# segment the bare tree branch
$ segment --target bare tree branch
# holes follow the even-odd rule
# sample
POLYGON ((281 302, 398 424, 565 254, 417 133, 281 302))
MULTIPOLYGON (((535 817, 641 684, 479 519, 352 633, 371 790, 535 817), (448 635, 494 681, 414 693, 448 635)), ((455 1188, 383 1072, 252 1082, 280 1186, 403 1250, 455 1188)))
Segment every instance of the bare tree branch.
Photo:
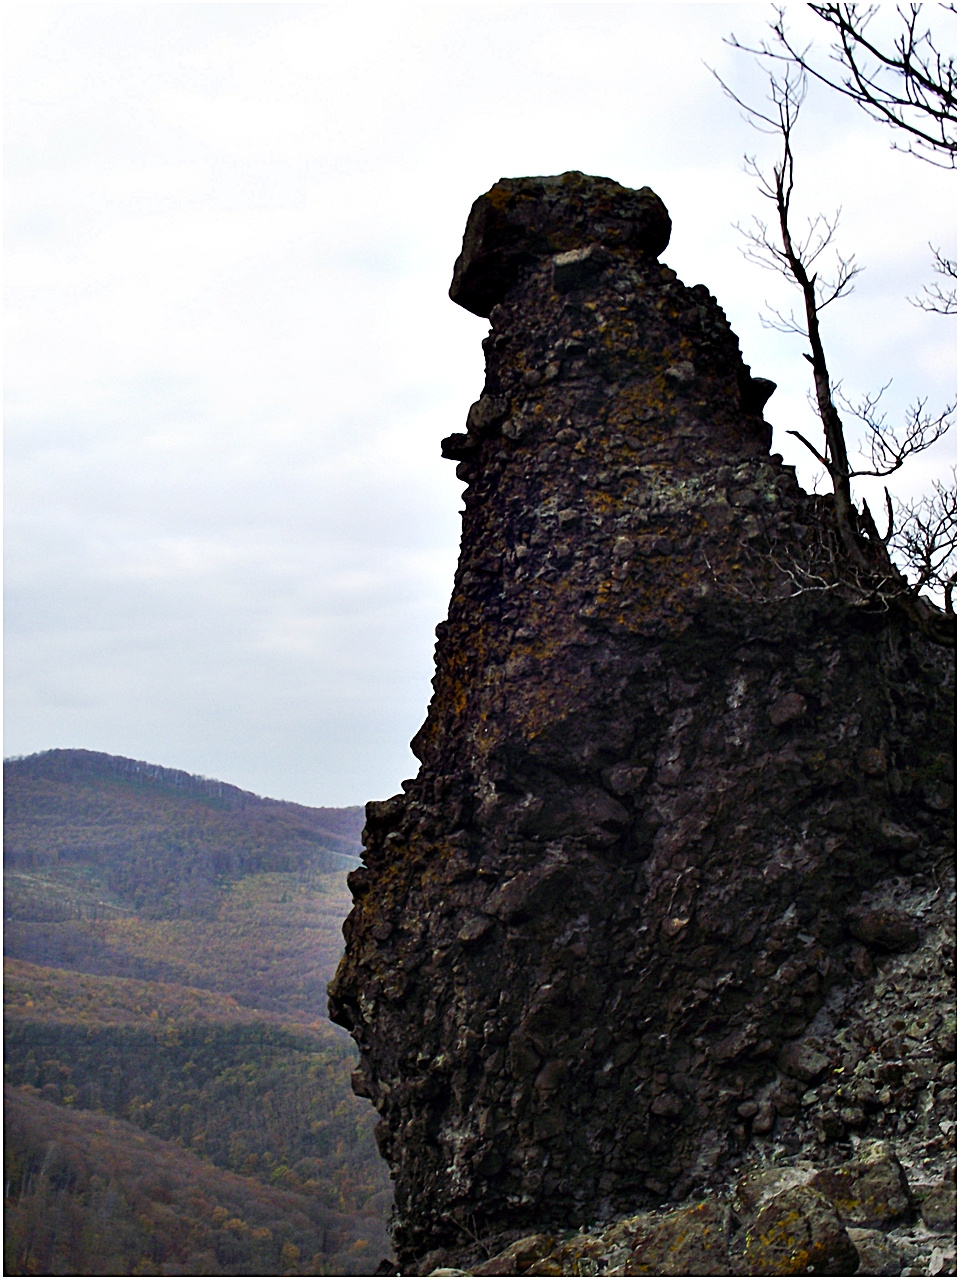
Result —
POLYGON ((791 435, 800 440, 819 462, 823 465, 825 469, 829 470, 829 462, 815 447, 808 439, 799 432, 795 430, 788 430, 787 434, 791 435))
POLYGON ((847 412, 863 423, 866 429, 865 448, 860 451, 870 456, 870 467, 851 471, 851 478, 866 476, 885 478, 901 468, 909 457, 930 447, 951 429, 956 405, 952 404, 939 413, 926 412, 926 398, 920 398, 906 411, 904 427, 898 431, 888 426, 885 414, 878 409, 881 398, 889 386, 889 382, 875 394, 865 393, 857 403, 852 403, 841 393, 836 393, 847 412))
MULTIPOLYGON (((856 3, 812 3, 807 6, 832 29, 836 41, 831 47, 831 61, 840 69, 836 73, 817 65, 811 54, 812 46, 798 47, 788 32, 784 7, 777 7, 769 27, 773 37, 754 47, 742 44, 732 34, 726 43, 762 58, 796 67, 856 103, 866 114, 907 137, 906 145, 896 140, 891 145, 941 167, 956 167, 956 76, 954 60, 939 53, 930 30, 920 26, 921 3, 896 7, 901 29, 885 49, 868 35, 868 27, 880 8, 876 5, 863 6, 856 3)), ((955 13, 953 3, 942 6, 955 13)))
POLYGON ((955 259, 950 259, 932 244, 929 246, 934 256, 934 273, 954 282, 946 288, 937 282, 924 286, 923 294, 915 298, 907 299, 921 310, 944 315, 956 315, 956 284, 957 264, 955 259))
MULTIPOLYGON (((806 234, 797 242, 790 223, 795 182, 794 130, 806 92, 806 73, 788 65, 780 75, 769 74, 767 100, 771 107, 762 111, 746 107, 748 120, 779 136, 781 150, 769 173, 763 172, 754 160, 748 167, 758 179, 760 192, 776 206, 777 238, 757 219, 753 231, 746 234, 748 257, 778 271, 799 288, 804 302, 805 334, 812 348, 807 357, 813 369, 817 408, 824 429, 825 447, 821 455, 803 440, 823 462, 833 484, 836 516, 841 539, 851 560, 862 570, 876 566, 863 543, 850 488, 851 471, 842 423, 833 399, 831 382, 820 330, 820 311, 850 290, 857 269, 851 258, 838 257, 833 277, 820 281, 814 265, 834 239, 838 218, 826 219, 821 215, 809 221, 806 234)), ((796 332, 801 329, 791 315, 789 324, 796 332)), ((728 95, 744 107, 744 103, 727 88, 728 95)))

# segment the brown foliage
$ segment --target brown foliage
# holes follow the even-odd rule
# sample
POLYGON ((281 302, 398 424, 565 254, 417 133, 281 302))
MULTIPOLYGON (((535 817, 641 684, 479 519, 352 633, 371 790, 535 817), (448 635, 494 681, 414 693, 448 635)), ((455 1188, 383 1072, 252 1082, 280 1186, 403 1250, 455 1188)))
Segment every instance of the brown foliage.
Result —
POLYGON ((385 1247, 382 1226, 375 1218, 355 1219, 324 1208, 316 1199, 213 1168, 194 1155, 117 1120, 88 1112, 73 1112, 12 1089, 5 1089, 6 1151, 6 1205, 5 1272, 9 1275, 198 1275, 371 1274, 385 1247))

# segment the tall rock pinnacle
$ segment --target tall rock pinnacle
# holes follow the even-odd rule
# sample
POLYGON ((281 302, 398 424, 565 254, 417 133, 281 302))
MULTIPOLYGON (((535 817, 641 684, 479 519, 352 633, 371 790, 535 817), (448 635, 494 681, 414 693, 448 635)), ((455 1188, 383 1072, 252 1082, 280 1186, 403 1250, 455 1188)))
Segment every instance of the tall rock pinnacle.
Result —
POLYGON ((776 1108, 785 1073, 823 1069, 807 1040, 829 1013, 832 989, 856 980, 848 915, 878 878, 932 864, 949 842, 947 774, 952 747, 946 656, 894 616, 851 606, 830 586, 830 506, 798 489, 792 470, 769 456, 770 430, 761 413, 774 384, 751 376, 723 312, 702 284, 688 289, 658 258, 669 240, 670 218, 655 193, 576 173, 500 181, 472 208, 450 296, 490 322, 483 393, 442 449, 466 484, 461 553, 447 620, 438 627, 434 697, 413 745, 422 767, 400 796, 367 805, 365 865, 349 877, 356 904, 345 926, 346 954, 331 989, 331 1016, 351 1030, 362 1055, 355 1085, 380 1111, 379 1143, 396 1179, 395 1239, 404 1266, 433 1249, 484 1236, 583 1223, 684 1195, 719 1175, 760 1134, 791 1121, 776 1108))

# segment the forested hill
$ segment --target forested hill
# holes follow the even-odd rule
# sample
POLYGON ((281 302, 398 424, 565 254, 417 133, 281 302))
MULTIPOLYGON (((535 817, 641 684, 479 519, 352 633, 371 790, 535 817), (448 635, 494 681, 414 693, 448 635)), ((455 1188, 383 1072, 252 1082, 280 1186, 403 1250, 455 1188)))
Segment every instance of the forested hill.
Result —
POLYGON ((84 750, 55 750, 4 762, 5 832, 5 867, 28 878, 7 887, 16 897, 4 914, 24 918, 18 895, 31 892, 28 873, 58 867, 60 888, 70 881, 65 898, 42 887, 42 913, 29 915, 34 920, 89 917, 91 910, 108 916, 126 908, 151 917, 207 916, 225 884, 255 874, 331 872, 355 866, 363 820, 362 808, 314 808, 260 797, 228 784, 137 761, 84 750))
POLYGON ((54 749, 24 757, 13 757, 4 761, 4 779, 34 778, 66 783, 126 782, 151 791, 164 791, 201 800, 218 808, 232 810, 257 810, 260 815, 268 814, 280 822, 301 828, 301 834, 310 831, 337 849, 343 842, 347 852, 357 853, 363 821, 362 806, 342 808, 311 807, 262 797, 224 782, 145 762, 82 749, 54 749))
POLYGON ((357 862, 362 809, 315 809, 259 797, 230 785, 127 759, 77 749, 5 761, 5 1080, 12 1126, 6 1147, 7 1211, 4 1274, 145 1274, 264 1275, 371 1274, 389 1248, 385 1232, 391 1185, 372 1138, 376 1112, 349 1088, 358 1057, 350 1039, 326 1019, 326 989, 342 950, 342 921, 350 905, 345 874, 357 862))

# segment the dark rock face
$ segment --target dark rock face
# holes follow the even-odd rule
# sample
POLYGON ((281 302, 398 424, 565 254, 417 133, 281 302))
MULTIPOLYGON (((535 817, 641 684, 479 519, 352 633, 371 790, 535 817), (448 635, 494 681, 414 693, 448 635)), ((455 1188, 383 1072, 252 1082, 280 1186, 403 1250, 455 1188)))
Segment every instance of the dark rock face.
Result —
POLYGON ((948 656, 892 616, 846 605, 839 590, 800 590, 828 573, 829 507, 799 490, 792 470, 768 455, 770 430, 760 414, 773 384, 752 377, 722 311, 703 285, 687 288, 659 261, 670 221, 656 195, 578 174, 500 182, 473 207, 451 295, 490 320, 486 384, 463 432, 442 443, 467 485, 461 554, 447 621, 439 626, 433 701, 413 747, 423 767, 401 796, 367 806, 365 866, 349 878, 356 902, 345 928, 347 951, 331 991, 331 1016, 351 1030, 362 1054, 357 1087, 380 1111, 379 1140, 396 1182, 395 1236, 401 1263, 478 1236, 572 1226, 685 1196, 723 1173, 755 1136, 769 1133, 831 1064, 810 1025, 834 989, 870 970, 869 946, 898 947, 901 934, 859 908, 878 880, 918 872, 949 855, 953 729, 948 656))

